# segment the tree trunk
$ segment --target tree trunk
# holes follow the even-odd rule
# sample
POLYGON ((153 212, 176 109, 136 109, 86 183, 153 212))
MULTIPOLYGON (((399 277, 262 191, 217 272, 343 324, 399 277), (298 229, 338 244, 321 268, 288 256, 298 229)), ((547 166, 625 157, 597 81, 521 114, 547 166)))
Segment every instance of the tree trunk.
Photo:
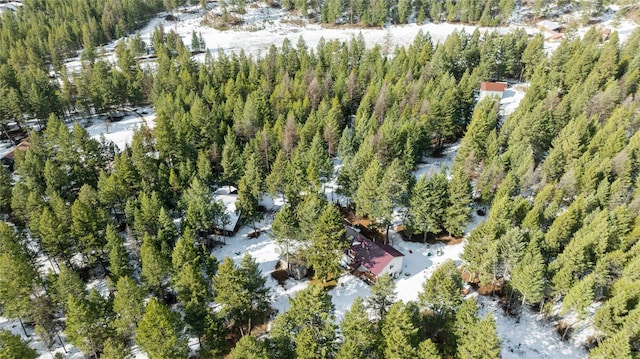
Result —
POLYGON ((425 230, 423 234, 423 243, 426 243, 427 235, 427 231, 425 230))
POLYGON ((388 224, 386 227, 386 237, 385 244, 388 244, 389 242, 389 236, 390 226, 392 225, 388 224))
POLYGON ((62 339, 59 334, 59 333, 56 332, 56 335, 59 341, 61 346, 63 349, 66 355, 67 351, 66 347, 62 339))
POLYGON ((13 145, 17 145, 17 144, 14 140, 9 134, 4 125, 2 125, 2 128, 5 133, 5 137, 6 135, 8 139, 13 145))
POLYGON ((19 318, 18 317, 21 326, 26 337, 29 338, 30 336, 27 332, 23 322, 22 319, 21 315, 19 318))

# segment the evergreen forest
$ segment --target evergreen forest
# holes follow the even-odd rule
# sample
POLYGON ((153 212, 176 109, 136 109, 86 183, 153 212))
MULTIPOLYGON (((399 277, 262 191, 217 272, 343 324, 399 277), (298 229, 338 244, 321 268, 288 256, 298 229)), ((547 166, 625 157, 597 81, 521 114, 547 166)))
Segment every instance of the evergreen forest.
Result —
MULTIPOLYGON (((124 0, 25 0, 23 10, 0 16, 0 123, 28 128, 29 148, 16 152, 14 171, 0 167, 0 316, 18 320, 26 337, 33 335, 50 350, 71 343, 89 358, 132 359, 134 346, 152 358, 419 358, 497 358, 502 347, 493 315, 481 316, 477 300, 462 296, 463 276, 477 287, 496 287, 509 313, 536 310, 550 318, 574 314, 595 328, 588 347, 591 358, 635 358, 640 356, 640 277, 640 187, 637 180, 640 169, 640 30, 622 44, 614 31, 606 41, 594 27, 581 37, 569 33, 550 56, 544 51, 544 37, 516 29, 505 34, 457 31, 438 44, 422 31, 409 46, 386 51, 380 46, 367 47, 361 34, 347 42, 323 41, 311 48, 301 36, 295 43, 287 40, 258 57, 221 51, 199 63, 174 31, 157 26, 148 45, 137 34, 117 43, 115 64, 102 57, 100 46, 140 28, 157 10, 177 8, 176 1, 124 0), (466 237, 462 265, 444 261, 423 284, 417 301, 399 302, 391 277, 379 277, 367 298, 356 298, 340 323, 336 320, 330 291, 324 285, 345 272, 338 262, 347 245, 344 239, 343 210, 371 220, 371 229, 388 239, 398 208, 408 230, 420 235, 466 237), (226 240, 215 231, 230 220, 221 203, 212 200, 213 190, 235 186, 244 225, 254 227, 268 216, 260 204, 263 197, 281 198, 285 205, 274 215, 270 234, 287 255, 302 257, 314 270, 316 282, 289 299, 289 309, 279 314, 271 309, 271 291, 255 259, 244 253, 239 261, 214 256, 226 240), (76 119, 151 104, 156 112, 155 126, 138 128, 124 150, 103 138, 93 138, 76 119), (481 81, 498 78, 527 84, 526 95, 515 112, 504 118, 497 98, 477 99, 481 81), (455 141, 461 141, 452 169, 416 178, 412 174, 424 156, 437 156, 455 141), (475 207, 488 207, 487 220, 465 234, 475 207), (324 196, 327 183, 337 177, 338 193, 348 201, 337 204, 324 196), (154 67, 142 67, 137 58, 152 47, 156 56, 154 67), (81 69, 69 74, 63 60, 80 53, 81 69), (106 282, 108 295, 86 285, 97 279, 106 282), (271 327, 267 336, 254 335, 269 322, 271 327), (27 126, 36 120, 39 131, 27 126)), ((16 335, 0 329, 0 358, 35 358, 39 355, 16 335)), ((419 5, 425 19, 481 22, 485 9, 464 20, 451 9, 435 9, 427 0, 419 5)), ((478 10, 489 5, 491 21, 501 22, 514 4, 479 5, 478 10)), ((357 20, 377 24, 366 10, 357 20)), ((384 2, 387 15, 397 7, 384 2)))

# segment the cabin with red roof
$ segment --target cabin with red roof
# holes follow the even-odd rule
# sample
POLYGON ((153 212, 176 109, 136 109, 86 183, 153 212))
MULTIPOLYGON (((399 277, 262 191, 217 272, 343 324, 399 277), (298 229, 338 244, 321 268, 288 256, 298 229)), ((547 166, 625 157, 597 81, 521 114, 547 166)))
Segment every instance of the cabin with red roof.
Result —
POLYGON ((506 90, 507 84, 506 82, 482 82, 480 90, 479 101, 487 97, 491 96, 495 96, 501 99, 505 90, 506 90))
POLYGON ((345 264, 358 276, 365 277, 368 281, 373 282, 381 275, 387 274, 395 278, 399 276, 402 271, 404 254, 389 245, 374 241, 366 237, 353 227, 345 225, 347 241, 351 244, 344 257, 345 264))

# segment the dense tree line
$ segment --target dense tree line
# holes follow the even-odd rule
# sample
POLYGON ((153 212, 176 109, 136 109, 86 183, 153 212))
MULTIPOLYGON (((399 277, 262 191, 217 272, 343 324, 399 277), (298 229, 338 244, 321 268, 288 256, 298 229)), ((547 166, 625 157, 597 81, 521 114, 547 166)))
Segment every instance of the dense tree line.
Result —
MULTIPOLYGON (((389 58, 377 47, 367 50, 361 36, 348 43, 323 42, 312 52, 300 39, 295 47, 287 40, 279 50, 273 46, 263 59, 254 59, 241 53, 208 58, 199 65, 175 33, 158 28, 152 39, 158 56, 155 80, 148 85, 148 95, 158 112, 154 131, 143 128, 134 133, 132 143, 119 153, 106 141, 92 139, 78 123, 71 129, 53 113, 44 131, 32 133, 29 149, 16 155, 16 182, 2 181, 3 209, 15 226, 4 226, 0 278, 3 315, 35 324, 53 347, 62 341, 57 335, 64 329, 69 341, 91 356, 121 358, 133 342, 154 357, 181 357, 187 354, 185 334, 200 339, 201 357, 217 356, 227 351, 224 333, 250 334, 253 324, 263 321, 269 310, 265 281, 252 258, 246 257, 237 264, 227 258, 220 263, 205 250, 213 228, 228 221, 220 204, 210 199, 213 187, 238 186, 240 207, 248 225, 259 219, 258 202, 266 191, 287 201, 272 227, 279 243, 311 264, 320 280, 335 278, 340 272, 338 261, 345 246, 341 214, 323 195, 325 183, 334 176, 331 158, 339 154, 345 162, 340 175, 341 191, 353 199, 357 214, 370 216, 377 227, 388 231, 394 206, 406 206, 417 231, 461 233, 469 215, 469 182, 459 173, 449 182, 443 173, 419 180, 414 189, 411 173, 417 158, 429 151, 439 151, 446 142, 460 136, 471 119, 478 82, 496 74, 518 78, 531 72, 523 54, 543 51, 521 31, 506 36, 454 33, 444 44, 434 45, 427 35, 420 34, 412 46, 395 50, 389 58), (106 275, 110 294, 107 298, 85 287, 85 280, 106 275), (437 216, 416 207, 425 204, 420 198, 443 197, 437 216), (176 294, 180 311, 172 310, 164 304, 168 295, 176 294), (38 269, 46 260, 56 273, 43 277, 38 269), (496 65, 493 59, 498 52, 511 61, 496 65), (373 196, 390 199, 387 203, 370 202, 373 196), (222 306, 218 313, 209 308, 212 301, 222 306), (62 314, 67 318, 63 324, 56 319, 62 314), (448 220, 448 210, 458 214, 448 220), (180 230, 173 222, 181 219, 180 230)), ((381 356, 402 352, 453 353, 463 344, 445 343, 435 335, 438 327, 455 322, 451 315, 437 319, 421 317, 415 304, 390 308, 392 300, 377 309, 379 322, 372 323, 371 333, 386 327, 373 350, 381 356), (398 317, 396 328, 382 323, 387 311, 398 317), (397 344, 393 335, 410 335, 397 344)), ((315 341, 318 354, 337 355, 339 349, 330 307, 323 305, 318 313, 323 332, 290 323, 263 350, 303 356, 297 345, 315 341)), ((136 39, 118 45, 119 69, 106 71, 124 77, 136 39)), ((80 80, 103 66, 87 49, 80 80)), ((458 284, 450 288, 452 295, 459 296, 458 284)), ((429 309, 430 298, 419 305, 429 309)), ((90 106, 96 106, 99 100, 89 99, 90 106)))
POLYGON ((591 357, 631 357, 638 352, 638 331, 635 322, 638 310, 634 276, 638 254, 637 152, 638 148, 638 89, 640 33, 636 31, 623 46, 615 34, 605 43, 594 28, 581 39, 568 37, 549 58, 542 58, 530 77, 530 86, 519 108, 503 122, 496 117, 496 110, 490 102, 479 103, 461 146, 455 166, 472 181, 473 191, 479 200, 492 205, 487 221, 471 233, 463 255, 467 271, 481 283, 505 282, 512 299, 520 298, 522 304, 534 305, 549 314, 552 307, 561 303, 561 314, 572 312, 589 321, 597 330, 591 357))
MULTIPOLYGON (((349 25, 381 27, 391 24, 402 24, 413 23, 422 24, 430 22, 439 23, 443 22, 472 24, 483 26, 497 26, 507 24, 513 17, 513 12, 529 5, 535 18, 553 16, 571 9, 581 12, 586 23, 590 18, 599 16, 604 12, 606 3, 599 1, 584 1, 578 2, 537 0, 524 4, 511 0, 483 0, 479 1, 461 0, 457 1, 451 0, 446 1, 432 0, 377 0, 373 1, 357 0, 284 0, 277 2, 270 0, 264 2, 270 6, 278 6, 290 11, 294 11, 297 15, 326 24, 337 25, 349 25)), ((245 14, 249 1, 243 0, 220 1, 220 11, 224 22, 229 22, 229 13, 245 14)), ((625 1, 618 1, 622 6, 625 1)))
MULTIPOLYGON (((324 196, 325 184, 337 175, 339 187, 358 215, 368 216, 381 232, 388 232, 395 209, 403 209, 413 232, 462 234, 469 218, 472 189, 485 202, 501 197, 513 218, 525 217, 526 200, 512 201, 518 191, 517 177, 549 171, 559 177, 560 171, 520 169, 509 176, 503 157, 526 133, 544 141, 539 131, 532 133, 512 119, 499 126, 495 101, 474 102, 479 82, 491 78, 528 79, 542 91, 549 88, 541 39, 517 30, 507 35, 455 32, 442 44, 434 44, 427 34, 419 34, 411 46, 386 53, 378 46, 367 50, 361 35, 347 43, 321 41, 315 49, 309 49, 302 39, 270 48, 263 58, 255 59, 242 53, 207 55, 203 64, 197 63, 176 34, 158 27, 152 38, 158 61, 153 77, 143 73, 133 58, 142 51, 137 36, 117 45, 117 67, 101 60, 91 46, 83 51, 81 70, 61 85, 59 99, 71 107, 109 111, 125 103, 152 102, 157 112, 155 129, 138 129, 129 146, 119 152, 104 140, 91 139, 80 124, 69 129, 57 110, 47 114, 46 130, 32 134, 29 149, 16 155, 16 182, 0 167, 0 208, 13 224, 0 226, 0 304, 3 316, 23 319, 54 347, 61 339, 56 335, 64 329, 67 339, 88 355, 122 359, 133 342, 154 358, 187 357, 187 336, 200 340, 200 357, 218 357, 228 351, 225 335, 243 336, 231 355, 244 358, 243 350, 272 357, 435 357, 440 356, 495 357, 500 350, 492 318, 479 318, 475 302, 462 302, 459 274, 451 261, 436 271, 416 303, 394 304, 392 283, 377 282, 371 297, 355 302, 338 332, 329 294, 314 286, 292 299, 291 309, 276 318, 269 341, 257 341, 248 334, 269 314, 269 294, 257 264, 249 255, 236 263, 228 258, 216 260, 206 248, 216 227, 228 222, 221 204, 210 199, 213 188, 236 186, 245 223, 255 226, 261 215, 258 204, 264 193, 284 198, 285 204, 274 220, 273 233, 287 255, 302 257, 312 265, 320 282, 340 274, 338 260, 345 244, 340 210, 324 196), (414 179, 411 173, 423 154, 440 152, 446 144, 465 134, 460 159, 448 178, 445 172, 414 179), (87 280, 107 277, 109 296, 85 289, 87 280), (334 156, 343 161, 339 174, 334 173, 334 156), (43 262, 49 263, 55 274, 43 275, 43 262), (178 305, 167 305, 174 294, 178 305), (506 129, 520 137, 505 137, 506 129)), ((541 242, 524 246, 529 234, 507 231, 500 252, 514 278, 546 273, 541 242)), ((565 63, 577 64, 579 56, 596 55, 612 46, 582 48, 577 40, 561 48, 567 59, 553 57, 547 65, 566 76, 557 86, 578 93, 589 76, 581 71, 564 69, 565 63)), ((614 111, 605 100, 619 87, 601 93, 596 85, 593 95, 582 102, 605 120, 614 111)), ((523 152, 508 152, 513 165, 539 164, 552 144, 550 139, 545 147, 538 142, 530 159, 523 152)), ((618 53, 618 71, 602 63, 598 68, 621 80, 636 64, 631 52, 618 53)), ((596 136, 599 120, 593 119, 586 128, 574 125, 580 136, 596 136)), ((594 217, 594 225, 626 216, 624 211, 594 217)), ((540 112, 550 110, 527 97, 522 105, 540 112)), ((499 274, 478 269, 479 278, 497 278, 499 274)), ((548 248, 566 248, 567 242, 550 240, 548 248)), ((536 291, 530 289, 523 301, 539 300, 536 291)), ((477 268, 504 268, 478 260, 477 268)), ((493 210, 486 227, 501 218, 493 210)), ((566 119, 577 106, 565 103, 566 119)), ((589 200, 573 213, 586 213, 589 200)), ((631 91, 632 78, 627 78, 625 91, 631 91)), ((590 66, 586 56, 581 63, 585 70, 590 66)), ((547 194, 547 200, 566 197, 547 194)), ((557 160, 570 162, 563 153, 557 160)))
POLYGON ((281 6, 286 9, 298 11, 300 15, 318 19, 323 23, 338 24, 358 24, 366 26, 383 26, 388 23, 401 24, 412 22, 422 23, 429 22, 459 22, 489 26, 494 26, 506 23, 514 9, 516 3, 511 0, 464 1, 403 0, 378 0, 374 1, 352 0, 311 0, 283 0, 281 6))
MULTIPOLYGON (((78 110, 105 111, 125 102, 142 103, 142 72, 134 61, 120 52, 119 72, 106 61, 100 60, 95 63, 99 53, 95 48, 142 27, 163 6, 160 0, 118 0, 112 1, 46 0, 26 0, 16 13, 4 12, 0 18, 0 95, 3 99, 0 109, 0 123, 16 122, 22 127, 24 120, 35 118, 45 122, 51 112, 59 116, 78 110), (64 65, 66 59, 74 57, 84 48, 82 59, 84 63, 81 78, 77 74, 69 73, 64 65)), ((132 55, 136 57, 136 51, 131 49, 132 55)))

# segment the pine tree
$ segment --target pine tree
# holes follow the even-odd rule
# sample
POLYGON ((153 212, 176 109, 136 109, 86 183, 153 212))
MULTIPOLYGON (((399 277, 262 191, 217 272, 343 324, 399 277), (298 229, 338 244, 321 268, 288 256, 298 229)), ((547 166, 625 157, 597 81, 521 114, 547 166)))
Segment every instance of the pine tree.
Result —
POLYGON ((504 235, 499 238, 497 244, 502 270, 502 276, 509 279, 513 270, 522 256, 524 251, 525 243, 525 239, 522 230, 518 227, 514 227, 506 232, 504 235))
POLYGON ((70 220, 71 214, 68 206, 63 199, 56 195, 52 195, 49 201, 51 208, 47 207, 43 208, 40 218, 38 228, 38 232, 41 242, 41 246, 44 252, 55 259, 67 261, 72 257, 74 250, 74 242, 73 237, 70 232, 70 220))
POLYGON ((62 265, 55 284, 55 297, 59 305, 66 311, 67 299, 70 296, 77 298, 85 298, 87 295, 85 282, 83 282, 78 273, 69 268, 64 265, 62 265))
POLYGON ((321 183, 328 181, 332 174, 333 170, 333 166, 329 158, 329 154, 324 147, 320 134, 318 132, 314 137, 307 153, 307 161, 309 164, 309 168, 313 168, 313 173, 308 173, 309 176, 321 183))
POLYGON ((535 67, 539 65, 545 57, 544 52, 544 39, 542 35, 538 35, 531 39, 527 45, 527 46, 522 54, 521 60, 523 65, 523 72, 522 76, 528 80, 531 79, 535 69, 535 67))
POLYGON ((201 344, 201 339, 204 335, 206 330, 208 313, 210 311, 206 303, 200 302, 196 299, 191 299, 188 301, 183 303, 183 308, 184 312, 183 319, 185 326, 186 332, 198 338, 198 340, 201 344))
POLYGON ((378 160, 374 158, 367 168, 354 196, 354 200, 356 203, 356 210, 358 214, 366 216, 373 220, 378 221, 387 229, 393 212, 392 194, 390 192, 392 186, 388 183, 386 187, 383 183, 385 173, 378 160))
POLYGON ((357 297, 351 305, 350 310, 345 313, 345 317, 340 326, 344 340, 337 353, 336 358, 341 359, 363 359, 368 358, 375 353, 378 341, 380 340, 378 333, 368 315, 365 307, 361 298, 357 297))
POLYGON ((144 284, 150 289, 156 293, 161 293, 163 289, 165 280, 171 269, 170 263, 167 260, 156 247, 152 244, 153 240, 149 235, 145 235, 140 251, 141 269, 141 276, 144 284))
POLYGON ((416 357, 416 352, 415 348, 418 338, 417 333, 419 328, 415 328, 411 320, 411 318, 405 307, 400 301, 391 306, 388 314, 382 324, 382 334, 384 338, 384 357, 391 359, 412 359, 416 357))
MULTIPOLYGON (((36 290, 39 280, 38 272, 34 266, 30 257, 25 248, 19 243, 9 243, 13 240, 17 240, 17 236, 7 241, 6 237, 0 240, 0 272, 0 306, 2 309, 3 316, 10 318, 19 318, 22 324, 22 319, 28 316, 32 309, 30 297, 32 293, 36 290)), ((15 234, 11 230, 10 235, 15 236, 15 234)))
POLYGON ((218 268, 218 271, 213 279, 213 288, 216 296, 215 301, 221 305, 221 315, 229 321, 235 321, 241 334, 245 333, 241 323, 245 318, 246 313, 250 307, 250 302, 246 292, 244 292, 243 281, 234 262, 227 256, 218 268))
POLYGON ((236 138, 232 131, 230 131, 225 137, 225 142, 223 147, 221 164, 223 169, 223 180, 228 185, 232 185, 237 184, 240 178, 241 178, 243 166, 240 151, 236 142, 236 138))
POLYGON ((341 214, 336 206, 330 203, 325 208, 320 215, 311 238, 311 245, 306 252, 307 263, 314 267, 316 277, 321 280, 325 281, 331 278, 337 278, 341 271, 339 263, 342 253, 348 244, 344 239, 345 230, 341 214))
POLYGON ((119 341, 115 339, 107 339, 107 341, 105 342, 103 350, 99 358, 108 359, 131 359, 133 356, 131 348, 127 346, 126 342, 119 341))
POLYGON ((200 255, 198 251, 197 243, 194 237, 194 233, 188 226, 184 231, 182 236, 178 239, 173 249, 171 258, 172 260, 172 268, 174 273, 178 273, 185 265, 189 264, 198 263, 200 259, 200 255))
POLYGON ((417 352, 417 359, 440 359, 441 357, 435 344, 429 339, 426 339, 420 343, 417 352))
POLYGON ((96 356, 101 351, 108 336, 107 331, 107 325, 109 318, 106 309, 106 302, 95 289, 90 293, 89 298, 76 298, 69 295, 67 303, 67 324, 65 332, 69 341, 80 349, 86 354, 90 354, 96 356))
POLYGON ((623 332, 621 332, 605 340, 590 352, 589 358, 594 359, 616 358, 625 359, 629 359, 633 358, 630 344, 628 339, 623 332))
POLYGON ((263 316, 268 308, 268 290, 265 286, 265 280, 255 261, 251 256, 247 254, 243 258, 239 269, 228 256, 219 267, 215 277, 213 279, 213 287, 216 294, 216 302, 220 303, 222 307, 222 315, 230 321, 233 320, 240 331, 241 335, 245 335, 245 325, 247 325, 247 330, 246 335, 250 332, 253 320, 257 319, 263 316))
POLYGON ((243 337, 237 342, 235 347, 232 350, 230 355, 232 359, 269 359, 266 349, 261 341, 259 341, 253 336, 248 335, 243 337))
MULTIPOLYGON (((296 350, 295 338, 298 333, 305 328, 311 329, 314 341, 318 345, 313 347, 323 351, 327 355, 333 352, 333 347, 335 340, 335 325, 333 321, 333 312, 334 308, 329 295, 319 286, 311 285, 304 289, 298 292, 294 298, 289 299, 290 306, 288 310, 278 316, 272 324, 271 335, 274 340, 281 340, 287 343, 289 350, 296 350)), ((315 355, 321 358, 322 354, 315 352, 315 355)))
POLYGON ((462 170, 458 170, 454 174, 448 185, 449 205, 446 210, 446 214, 444 226, 451 236, 461 236, 465 228, 469 221, 471 213, 471 189, 468 181, 462 170))
POLYGON ((380 186, 384 173, 377 159, 373 159, 367 167, 361 182, 357 186, 357 190, 354 195, 354 200, 356 204, 356 209, 359 215, 367 215, 373 219, 380 212, 376 206, 379 197, 380 186))
POLYGON ((279 194, 284 194, 286 185, 285 180, 285 175, 288 167, 287 163, 287 159, 286 155, 284 151, 279 151, 273 164, 271 167, 271 172, 267 176, 265 181, 266 185, 267 192, 273 197, 275 197, 279 194))
POLYGON ((563 301, 561 313, 565 314, 571 309, 575 310, 580 318, 584 318, 587 313, 586 312, 587 307, 592 303, 594 299, 595 275, 591 274, 582 279, 569 290, 563 301))
POLYGON ((291 254, 291 248, 293 243, 297 240, 299 235, 298 224, 290 205, 286 204, 281 207, 281 208, 275 215, 272 225, 272 231, 279 246, 281 253, 287 257, 291 254))
POLYGON ((173 277, 172 280, 174 289, 180 302, 185 303, 193 302, 198 303, 204 303, 209 296, 208 283, 199 264, 194 262, 186 263, 173 277))
POLYGON ((135 280, 129 277, 120 277, 116 285, 116 290, 113 305, 113 310, 116 315, 113 324, 117 333, 126 337, 131 337, 135 334, 138 323, 141 319, 144 313, 144 307, 145 291, 137 284, 135 280))
POLYGON ((458 308, 462 301, 462 296, 460 291, 462 287, 462 280, 454 262, 449 259, 436 268, 432 275, 423 285, 423 291, 419 293, 419 299, 421 306, 431 309, 437 315, 444 318, 449 317, 458 308))
POLYGON ((445 173, 433 174, 428 180, 425 175, 419 179, 412 191, 409 207, 409 215, 412 225, 417 229, 423 232, 425 242, 427 233, 439 233, 442 229, 445 219, 447 209, 449 206, 449 200, 447 190, 447 183, 445 173))
POLYGON ((216 217, 219 216, 221 211, 220 204, 213 200, 207 187, 195 176, 192 181, 189 189, 185 192, 183 197, 184 205, 186 209, 185 220, 186 225, 200 233, 207 233, 213 225, 216 217))
POLYGON ((396 300, 395 283, 392 277, 388 275, 383 275, 378 277, 375 283, 372 287, 370 296, 366 298, 366 304, 367 310, 373 313, 375 319, 379 322, 383 320, 391 307, 396 300))
POLYGON ((143 316, 139 323, 136 333, 135 341, 149 356, 152 359, 175 358, 177 359, 188 358, 189 352, 186 341, 181 334, 181 324, 178 315, 172 312, 155 298, 151 298, 147 305, 143 316))
POLYGON ((522 301, 523 305, 527 301, 532 304, 540 302, 543 298, 544 294, 545 272, 544 261, 536 244, 531 244, 520 261, 516 266, 513 271, 510 281, 511 286, 519 292, 522 296, 522 301))
POLYGON ((11 209, 11 197, 12 191, 11 176, 7 168, 6 169, 3 164, 0 169, 0 213, 8 213, 11 209))
MULTIPOLYGON (((159 244, 159 248, 162 254, 165 258, 169 258, 169 256, 178 238, 178 230, 167 210, 163 206, 160 210, 158 220, 158 232, 156 238, 156 243, 159 244)), ((186 234, 186 228, 185 231, 186 234)))
POLYGON ((7 359, 36 359, 38 355, 37 351, 28 346, 28 344, 22 341, 18 335, 13 334, 9 331, 4 329, 0 329, 0 358, 7 359))
POLYGON ((411 178, 410 167, 406 165, 399 159, 393 159, 385 171, 381 184, 381 190, 380 194, 385 199, 379 198, 380 205, 383 209, 385 216, 380 218, 381 224, 386 228, 386 240, 389 240, 389 232, 393 218, 393 207, 407 206, 409 199, 409 189, 411 178))
POLYGON ((252 321, 262 318, 269 308, 269 289, 265 286, 266 282, 258 265, 253 257, 246 252, 242 259, 238 269, 238 273, 243 280, 243 290, 248 296, 250 305, 248 319, 249 321, 248 328, 249 333, 251 330, 252 321))
POLYGON ((106 233, 107 246, 109 253, 109 265, 110 277, 114 284, 118 282, 119 278, 133 275, 133 269, 130 262, 130 258, 125 246, 124 245, 124 239, 117 234, 114 226, 110 224, 107 226, 106 233))
POLYGON ((457 350, 457 357, 464 359, 476 358, 493 359, 500 356, 501 342, 497 334, 496 324, 493 316, 490 314, 473 324, 469 330, 467 335, 459 339, 457 350))
POLYGON ((104 252, 104 247, 106 243, 103 232, 107 223, 107 214, 99 204, 97 192, 90 185, 83 185, 80 190, 78 197, 71 207, 71 213, 72 219, 71 232, 78 240, 78 246, 86 257, 94 262, 103 260, 102 255, 104 252))
POLYGON ((313 329, 309 327, 303 327, 295 334, 293 339, 295 344, 295 354, 296 358, 305 359, 311 359, 320 358, 325 359, 330 358, 327 352, 327 348, 321 348, 319 344, 314 337, 313 329))
POLYGON ((56 321, 56 312, 58 308, 54 307, 54 303, 52 302, 51 298, 45 295, 41 295, 32 299, 32 303, 33 309, 30 317, 34 324, 34 332, 40 339, 49 352, 57 345, 56 338, 60 339, 60 344, 64 345, 58 334, 58 327, 56 321))
MULTIPOLYGON (((308 165, 304 157, 304 152, 302 146, 298 146, 292 154, 287 166, 283 177, 284 185, 284 191, 283 196, 293 207, 297 207, 301 197, 301 192, 305 191, 309 184, 308 181, 308 177, 306 173, 308 165)), ((315 192, 311 192, 310 194, 317 193, 315 192)))
POLYGON ((256 154, 252 154, 249 158, 247 162, 244 174, 240 179, 238 186, 238 194, 237 207, 241 212, 244 217, 252 221, 254 230, 256 229, 256 219, 258 219, 261 214, 258 210, 258 205, 259 201, 262 197, 263 187, 263 178, 256 154))
MULTIPOLYGON (((201 341, 201 352, 207 353, 213 357, 218 357, 227 351, 226 334, 224 330, 224 326, 221 320, 216 313, 209 311, 205 318, 205 325, 201 341)), ((244 336, 248 338, 252 336, 244 336)))
POLYGON ((213 174, 210 160, 205 152, 201 150, 198 152, 197 163, 197 175, 200 180, 204 185, 208 187, 212 185, 213 179, 213 174))
POLYGON ((321 214, 327 205, 326 197, 316 193, 311 193, 304 196, 302 203, 299 204, 296 209, 297 218, 299 226, 299 239, 303 241, 310 241, 315 233, 317 223, 321 214))
POLYGON ((458 310, 455 314, 455 321, 453 327, 453 334, 455 335, 455 339, 458 341, 462 340, 469 335, 470 331, 477 322, 478 320, 477 316, 478 314, 478 306, 475 298, 470 298, 470 299, 463 301, 458 310))

